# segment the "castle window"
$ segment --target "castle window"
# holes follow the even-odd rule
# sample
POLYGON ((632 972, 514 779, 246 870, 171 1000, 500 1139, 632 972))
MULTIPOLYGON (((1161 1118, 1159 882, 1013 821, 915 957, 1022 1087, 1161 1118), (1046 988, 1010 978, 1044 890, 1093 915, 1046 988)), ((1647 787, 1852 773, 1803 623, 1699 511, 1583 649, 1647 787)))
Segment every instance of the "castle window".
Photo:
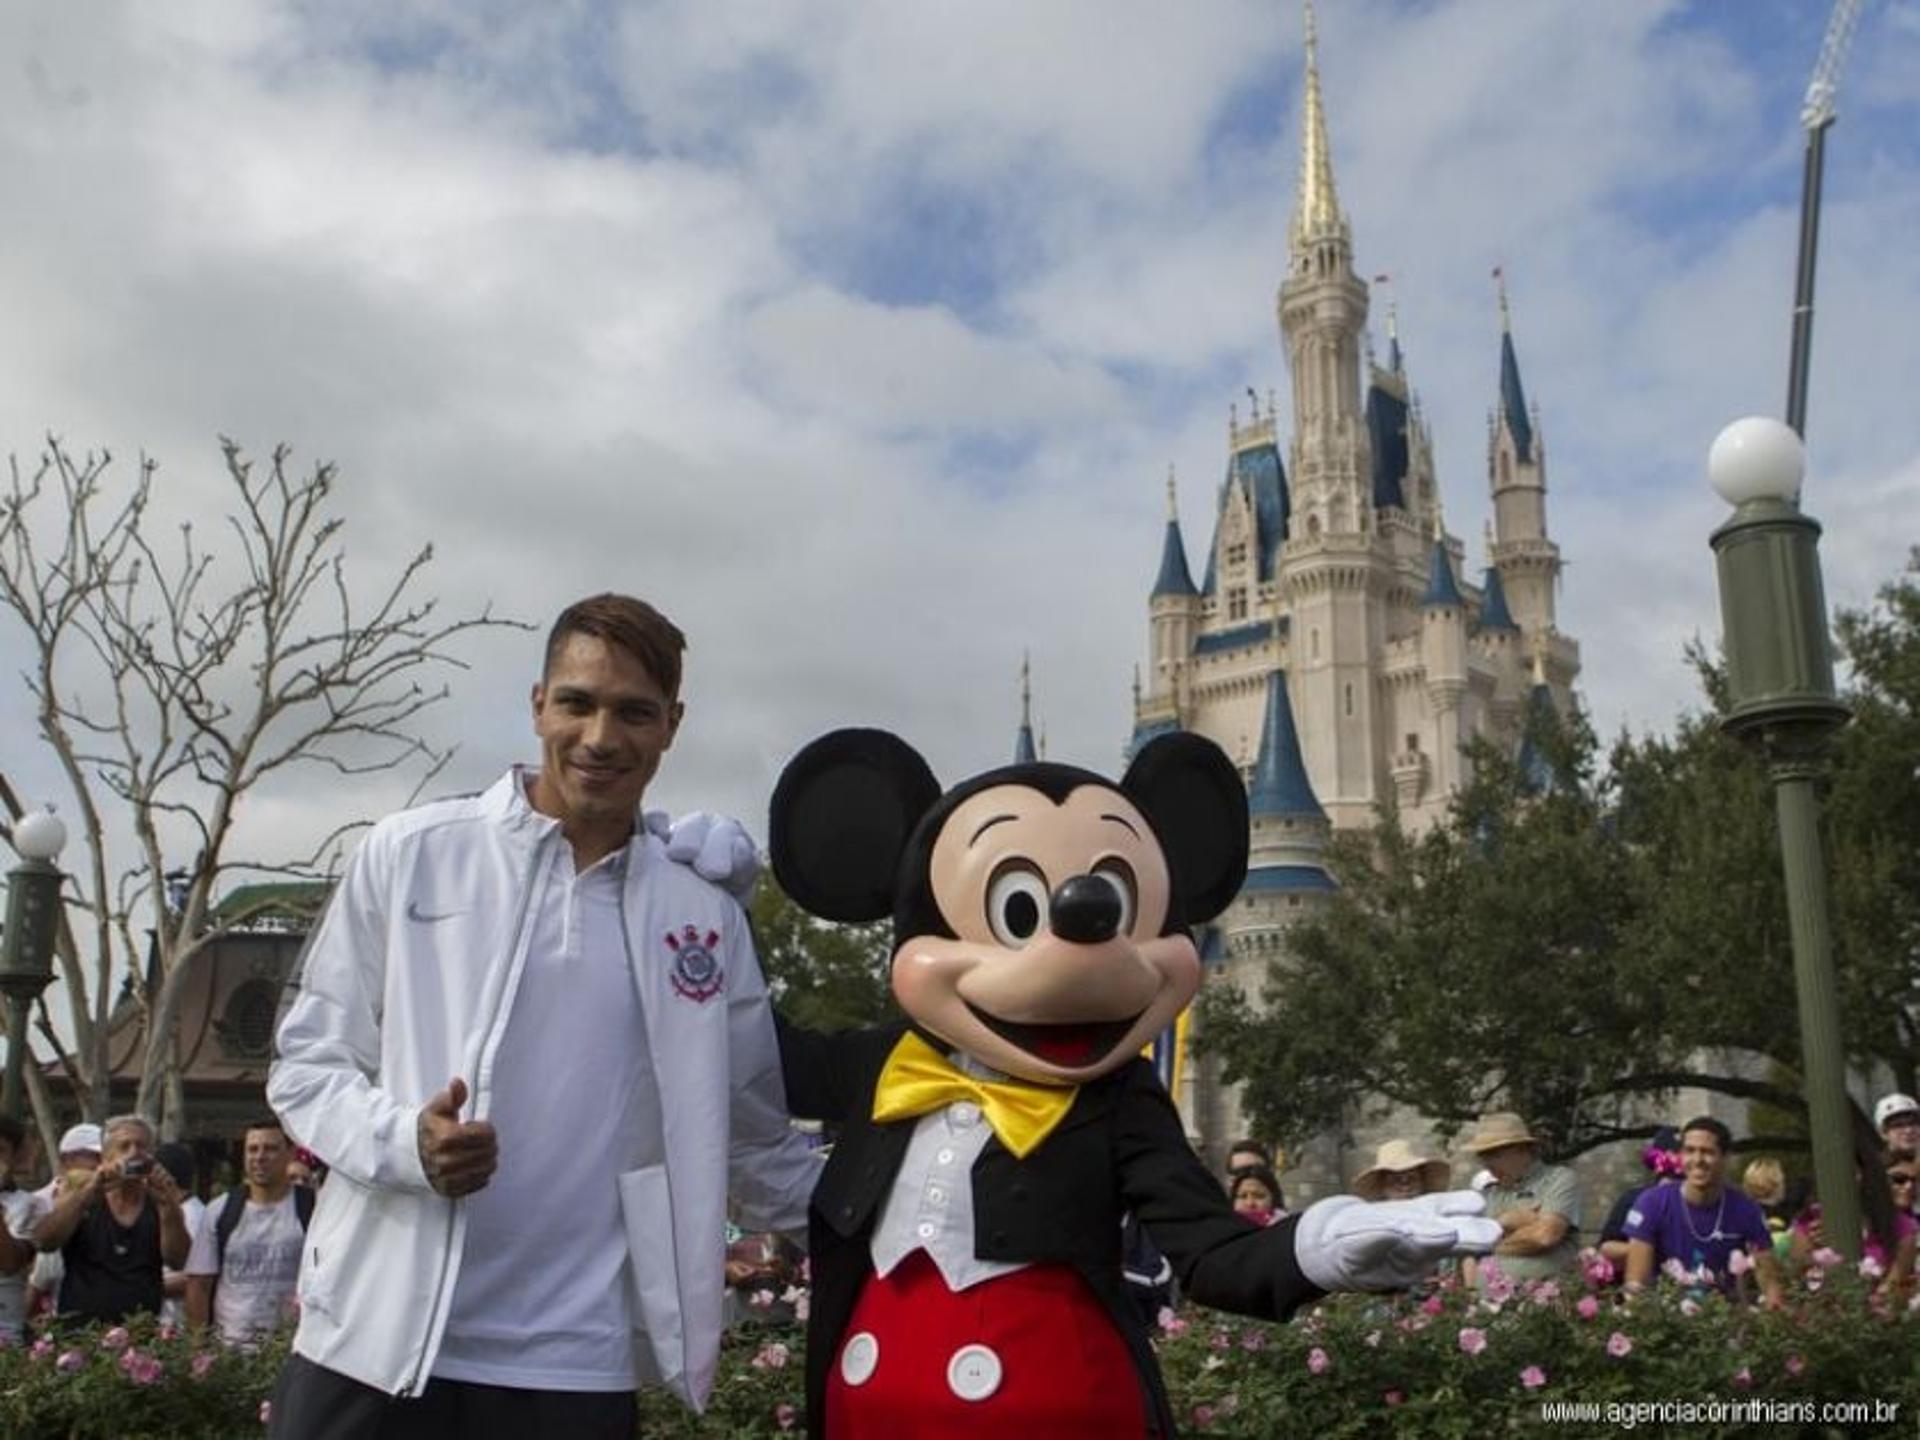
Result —
POLYGON ((1248 612, 1247 592, 1243 587, 1236 587, 1228 592, 1228 620, 1244 620, 1248 612))
POLYGON ((1407 732, 1405 739, 1405 750, 1409 753, 1418 753, 1420 748, 1419 735, 1413 732, 1407 732))
POLYGON ((1244 567, 1247 561, 1247 545, 1243 542, 1236 542, 1228 546, 1226 550, 1226 565, 1229 569, 1244 567))
POLYGON ((1310 630, 1310 657, 1316 661, 1320 656, 1320 632, 1316 627, 1310 630))
POLYGON ((1508 455, 1503 449, 1498 456, 1499 480, 1504 484, 1510 480, 1510 460, 1508 455))
POLYGON ((1354 706, 1353 687, 1350 682, 1344 686, 1344 714, 1350 718, 1354 713, 1354 706))

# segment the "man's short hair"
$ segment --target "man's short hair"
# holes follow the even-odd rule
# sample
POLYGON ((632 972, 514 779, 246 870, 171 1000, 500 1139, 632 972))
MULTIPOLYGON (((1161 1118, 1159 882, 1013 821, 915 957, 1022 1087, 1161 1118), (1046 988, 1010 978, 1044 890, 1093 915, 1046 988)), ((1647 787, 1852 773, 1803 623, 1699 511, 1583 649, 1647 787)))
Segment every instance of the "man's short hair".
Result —
POLYGON ((637 660, 670 700, 678 695, 686 640, 679 628, 644 601, 613 593, 604 593, 575 602, 562 612, 548 634, 543 666, 543 679, 549 673, 569 637, 576 634, 590 635, 624 651, 637 660))
POLYGON ((243 1135, 258 1130, 274 1130, 279 1132, 284 1139, 289 1139, 284 1123, 276 1116, 269 1114, 248 1120, 244 1127, 243 1135))
POLYGON ((101 1130, 103 1143, 107 1141, 119 1130, 137 1128, 144 1132, 149 1146, 158 1138, 153 1124, 145 1117, 137 1113, 127 1113, 110 1117, 102 1123, 101 1130))
POLYGON ((1252 1138, 1244 1138, 1233 1141, 1228 1147, 1227 1152, 1228 1158, 1241 1153, 1251 1153, 1259 1156, 1261 1164, 1270 1167, 1272 1162, 1271 1151, 1262 1143, 1252 1138))
POLYGON ((1710 1116, 1700 1116, 1686 1122, 1681 1128, 1682 1139, 1688 1133, 1695 1131, 1705 1131, 1715 1136, 1722 1155, 1730 1154, 1733 1141, 1732 1133, 1724 1123, 1710 1116))

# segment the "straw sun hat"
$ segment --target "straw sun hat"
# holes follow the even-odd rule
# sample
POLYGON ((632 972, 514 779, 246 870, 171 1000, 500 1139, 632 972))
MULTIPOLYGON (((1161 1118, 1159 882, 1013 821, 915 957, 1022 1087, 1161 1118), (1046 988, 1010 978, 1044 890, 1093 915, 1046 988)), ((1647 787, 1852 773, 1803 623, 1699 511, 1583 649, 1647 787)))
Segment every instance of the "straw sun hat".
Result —
POLYGON ((1448 1162, 1425 1154, 1417 1147, 1404 1140, 1391 1139, 1378 1146, 1374 1165, 1357 1176, 1352 1186, 1352 1192, 1370 1201, 1382 1198, 1388 1175, 1417 1170, 1421 1173, 1422 1194, 1444 1189, 1450 1179, 1451 1171, 1448 1162))

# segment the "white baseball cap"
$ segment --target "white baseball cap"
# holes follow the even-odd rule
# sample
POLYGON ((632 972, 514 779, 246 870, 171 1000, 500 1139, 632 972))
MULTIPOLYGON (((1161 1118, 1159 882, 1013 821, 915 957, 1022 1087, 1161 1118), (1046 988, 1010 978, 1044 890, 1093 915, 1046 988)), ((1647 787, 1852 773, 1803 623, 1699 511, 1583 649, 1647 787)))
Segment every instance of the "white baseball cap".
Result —
POLYGON ((64 1155, 82 1153, 101 1153, 103 1146, 101 1129, 97 1124, 83 1123, 70 1128, 61 1137, 59 1143, 59 1154, 64 1155))
POLYGON ((1920 1114, 1920 1101, 1905 1093, 1895 1092, 1882 1097, 1875 1105, 1874 1120, 1877 1129, 1884 1130, 1890 1119, 1907 1114, 1920 1114))

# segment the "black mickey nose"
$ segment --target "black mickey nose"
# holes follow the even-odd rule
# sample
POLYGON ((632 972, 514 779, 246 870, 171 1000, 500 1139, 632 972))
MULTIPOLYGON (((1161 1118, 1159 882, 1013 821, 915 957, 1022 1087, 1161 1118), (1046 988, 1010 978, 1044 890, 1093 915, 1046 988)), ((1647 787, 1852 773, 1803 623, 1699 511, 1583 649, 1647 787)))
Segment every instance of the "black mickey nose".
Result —
POLYGON ((1057 937, 1070 942, 1091 944, 1111 939, 1117 932, 1122 912, 1121 900, 1113 884, 1099 875, 1083 874, 1068 878, 1054 891, 1050 901, 1050 928, 1057 937))

